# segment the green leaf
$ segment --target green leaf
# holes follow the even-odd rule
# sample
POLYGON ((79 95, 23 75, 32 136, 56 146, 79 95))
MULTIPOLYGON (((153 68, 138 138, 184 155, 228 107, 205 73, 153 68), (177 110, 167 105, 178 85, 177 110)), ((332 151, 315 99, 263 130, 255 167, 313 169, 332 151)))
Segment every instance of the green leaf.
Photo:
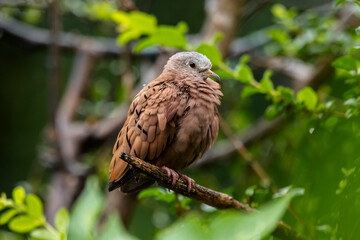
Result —
POLYGON ((114 5, 108 2, 93 2, 95 3, 90 4, 87 10, 87 14, 93 18, 101 20, 109 20, 112 14, 112 13, 116 11, 116 9, 114 5))
POLYGON ((247 86, 246 85, 242 91, 242 95, 241 93, 242 98, 246 98, 250 96, 260 92, 259 89, 256 88, 250 85, 247 86))
POLYGON ((32 240, 58 240, 55 235, 51 233, 47 230, 43 228, 39 228, 41 229, 36 229, 32 231, 31 231, 30 235, 32 240))
POLYGON ((18 212, 18 210, 14 209, 10 209, 0 215, 0 225, 3 225, 9 222, 11 218, 13 218, 18 212))
POLYGON ((23 187, 19 186, 15 188, 14 188, 12 193, 13 199, 15 203, 15 204, 20 206, 23 205, 25 197, 25 191, 23 187))
POLYGON ((18 233, 25 233, 29 232, 34 229, 42 225, 43 223, 40 221, 30 216, 26 215, 21 215, 12 219, 8 225, 10 229, 11 230, 18 233))
POLYGON ((268 106, 265 111, 265 119, 269 120, 273 120, 274 119, 280 115, 281 115, 282 111, 283 108, 281 108, 277 105, 279 104, 273 104, 269 106, 268 106))
POLYGON ((219 32, 215 34, 212 40, 213 45, 214 44, 218 43, 222 38, 223 40, 224 35, 220 32, 219 32))
POLYGON ((139 198, 137 199, 141 199, 155 196, 156 197, 160 196, 164 194, 164 192, 162 188, 154 187, 152 188, 145 189, 139 193, 137 197, 139 198))
POLYGON ((222 57, 220 52, 218 48, 214 45, 212 45, 205 43, 201 43, 195 51, 203 54, 207 56, 211 62, 213 66, 218 66, 220 65, 222 61, 222 57))
POLYGON ((316 108, 317 103, 318 99, 317 95, 311 87, 306 87, 299 91, 297 95, 297 99, 298 103, 300 103, 304 104, 307 109, 312 110, 316 108))
POLYGON ((113 13, 111 17, 113 21, 117 22, 121 25, 120 29, 121 33, 118 38, 118 43, 124 44, 132 40, 140 38, 140 36, 145 35, 151 34, 155 32, 157 28, 157 20, 155 16, 151 15, 141 12, 136 11, 128 13, 118 11, 113 13))
POLYGON ((228 71, 220 69, 217 69, 213 71, 222 79, 234 79, 235 77, 233 73, 233 72, 228 71))
MULTIPOLYGON (((169 227, 164 230, 159 232, 155 238, 155 239, 160 240, 169 240, 167 239, 176 240, 181 240, 186 239, 191 240, 195 240, 215 239, 210 234, 206 233, 198 216, 194 215, 187 215, 185 219, 181 220, 169 227)), ((219 239, 224 239, 224 235, 223 237, 219 239)))
POLYGON ((122 45, 134 39, 137 39, 141 37, 142 33, 136 30, 129 30, 119 35, 117 39, 117 43, 120 45, 122 45))
POLYGON ((59 232, 67 234, 69 226, 69 214, 66 208, 61 208, 57 213, 55 217, 55 226, 56 228, 59 232))
POLYGON ((276 90, 279 94, 279 99, 277 99, 277 101, 281 100, 285 102, 284 103, 288 104, 289 103, 294 103, 295 101, 294 95, 294 91, 291 89, 286 87, 278 86, 276 90))
POLYGON ((130 21, 128 13, 121 11, 117 11, 111 14, 111 19, 116 23, 121 24, 126 26, 130 26, 130 21))
POLYGON ((359 4, 358 0, 354 0, 356 1, 351 1, 358 6, 359 8, 360 6, 360 2, 359 4))
POLYGON ((30 216, 32 216, 36 218, 42 218, 43 216, 43 205, 41 201, 37 196, 33 194, 29 194, 26 198, 27 212, 30 216))
POLYGON ((332 62, 332 65, 333 67, 348 70, 356 70, 357 68, 357 63, 356 59, 353 58, 349 56, 343 56, 345 57, 341 57, 332 62))
POLYGON ((240 60, 240 64, 237 72, 237 76, 236 76, 239 81, 245 83, 250 83, 255 81, 252 71, 242 60, 240 60))
POLYGON ((111 239, 118 240, 131 240, 138 239, 135 237, 130 235, 126 230, 121 221, 116 213, 111 213, 106 220, 106 221, 99 235, 96 239, 97 240, 107 240, 111 239))
POLYGON ((281 19, 287 18, 287 10, 284 5, 278 4, 276 4, 272 6, 271 11, 274 16, 281 19))
POLYGON ((347 1, 345 0, 337 0, 335 6, 338 6, 344 3, 345 2, 347 1))
POLYGON ((245 214, 237 211, 230 211, 220 215, 212 221, 209 228, 212 239, 223 239, 225 235, 227 239, 232 239, 251 240, 260 239, 274 230, 284 214, 289 203, 291 199, 291 196, 287 196, 280 199, 273 200, 265 205, 259 208, 259 212, 249 214, 245 214))
POLYGON ((146 14, 147 13, 137 11, 133 11, 133 12, 128 13, 128 22, 127 22, 129 29, 133 29, 145 34, 145 33, 149 34, 154 32, 156 29, 157 24, 157 20, 155 16, 154 15, 146 14))
POLYGON ((272 75, 272 71, 268 70, 266 70, 263 76, 263 77, 260 82, 260 91, 264 93, 268 93, 270 94, 274 89, 274 87, 272 81, 271 82, 270 78, 272 75))
POLYGON ((267 32, 269 33, 269 37, 275 41, 281 44, 285 44, 291 40, 291 39, 287 32, 286 32, 282 29, 271 29, 267 32))
POLYGON ((153 33, 147 37, 138 42, 134 49, 134 53, 138 53, 147 47, 157 45, 161 45, 167 47, 180 48, 185 48, 187 42, 186 41, 185 35, 183 31, 184 31, 183 24, 181 24, 177 26, 179 27, 167 26, 159 26, 154 33, 153 33))
POLYGON ((69 231, 68 239, 85 240, 92 239, 93 235, 101 213, 104 207, 104 197, 99 185, 98 179, 93 176, 88 178, 85 188, 77 200, 74 204, 72 208, 72 213, 70 218, 69 231))
POLYGON ((138 199, 140 199, 148 197, 152 197, 152 196, 156 197, 156 200, 163 201, 168 203, 176 201, 175 200, 175 196, 173 192, 168 192, 164 189, 155 187, 156 188, 151 188, 143 190, 138 196, 138 199))

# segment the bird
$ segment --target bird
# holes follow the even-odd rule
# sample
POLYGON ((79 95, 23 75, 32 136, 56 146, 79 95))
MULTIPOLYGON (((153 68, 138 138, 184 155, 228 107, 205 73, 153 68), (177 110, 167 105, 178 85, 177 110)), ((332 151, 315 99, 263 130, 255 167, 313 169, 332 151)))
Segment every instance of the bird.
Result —
POLYGON ((211 70, 212 66, 211 62, 205 55, 195 52, 178 52, 170 57, 159 76, 145 86, 134 98, 129 108, 127 118, 117 137, 113 150, 113 155, 109 169, 109 181, 108 190, 111 191, 119 187, 122 193, 130 193, 137 192, 152 185, 154 181, 137 171, 118 157, 123 153, 134 156, 164 169, 169 177, 172 177, 173 186, 179 177, 183 177, 188 182, 188 191, 190 191, 195 181, 185 175, 179 173, 179 171, 192 164, 202 157, 207 150, 213 145, 217 138, 219 129, 219 119, 218 106, 223 95, 220 88, 220 84, 211 78, 220 81, 220 77, 211 70))

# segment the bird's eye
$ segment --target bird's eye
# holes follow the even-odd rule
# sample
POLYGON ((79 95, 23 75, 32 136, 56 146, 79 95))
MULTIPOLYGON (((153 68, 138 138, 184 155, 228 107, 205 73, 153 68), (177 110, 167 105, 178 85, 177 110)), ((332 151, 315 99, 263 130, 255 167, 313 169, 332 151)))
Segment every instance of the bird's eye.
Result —
POLYGON ((189 64, 191 68, 195 68, 196 66, 197 65, 193 62, 190 62, 189 64))

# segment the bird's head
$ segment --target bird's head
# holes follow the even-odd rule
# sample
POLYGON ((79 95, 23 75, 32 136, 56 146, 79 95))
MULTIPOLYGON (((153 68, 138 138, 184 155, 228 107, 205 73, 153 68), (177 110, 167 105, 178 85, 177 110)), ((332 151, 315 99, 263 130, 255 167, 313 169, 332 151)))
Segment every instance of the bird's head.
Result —
POLYGON ((199 77, 205 80, 210 77, 215 79, 220 80, 219 76, 213 72, 211 70, 212 65, 210 61, 205 55, 195 52, 179 52, 170 57, 167 63, 164 68, 164 71, 175 71, 181 74, 190 74, 194 76, 199 77))

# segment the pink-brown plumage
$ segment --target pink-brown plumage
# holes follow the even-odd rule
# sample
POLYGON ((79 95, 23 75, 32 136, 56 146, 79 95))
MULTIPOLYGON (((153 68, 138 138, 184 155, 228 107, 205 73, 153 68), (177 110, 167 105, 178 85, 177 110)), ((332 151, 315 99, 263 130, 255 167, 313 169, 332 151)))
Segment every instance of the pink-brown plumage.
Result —
POLYGON ((127 163, 118 158, 122 152, 138 157, 160 167, 165 166, 174 170, 178 171, 190 165, 202 156, 214 143, 218 134, 219 122, 217 106, 220 102, 221 93, 219 84, 208 77, 219 77, 211 71, 211 63, 204 55, 193 52, 183 52, 173 55, 165 66, 161 75, 146 86, 136 95, 130 107, 127 119, 117 138, 113 151, 113 156, 110 166, 109 191, 121 186, 122 192, 134 192, 151 185, 152 181, 129 167, 127 163))

